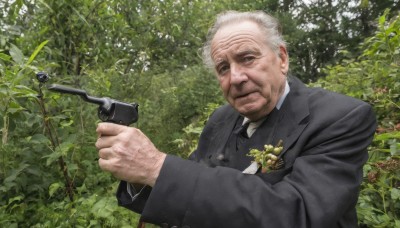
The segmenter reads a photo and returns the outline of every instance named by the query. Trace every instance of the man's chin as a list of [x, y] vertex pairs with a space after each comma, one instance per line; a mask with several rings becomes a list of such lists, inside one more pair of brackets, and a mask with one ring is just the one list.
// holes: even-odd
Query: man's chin
[[257, 117], [255, 116], [261, 115], [260, 111], [255, 109], [246, 109], [240, 108], [242, 109], [236, 109], [241, 115], [246, 117], [252, 120], [253, 119]]
[[254, 106], [243, 106], [236, 108], [235, 108], [241, 115], [246, 117], [253, 121], [255, 121], [264, 117], [269, 114], [268, 113], [267, 110], [253, 105]]

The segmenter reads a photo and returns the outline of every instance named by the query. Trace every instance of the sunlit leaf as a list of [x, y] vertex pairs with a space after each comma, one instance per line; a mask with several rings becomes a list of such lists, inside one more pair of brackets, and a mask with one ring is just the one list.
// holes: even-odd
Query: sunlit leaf
[[63, 185], [62, 183], [58, 182], [56, 183], [54, 183], [49, 186], [49, 196], [52, 197], [57, 190], [61, 188]]
[[24, 56], [22, 52], [18, 47], [13, 44], [10, 44], [10, 54], [12, 58], [14, 61], [15, 62], [20, 65], [23, 65], [24, 61]]
[[48, 42], [48, 40], [47, 40], [43, 42], [37, 47], [36, 48], [35, 50], [29, 58], [28, 63], [27, 61], [27, 65], [31, 64], [33, 60], [34, 60], [37, 55]]
[[396, 188], [392, 188], [391, 191], [391, 198], [394, 200], [400, 200], [400, 189]]
[[9, 61], [13, 58], [12, 57], [3, 53], [0, 53], [0, 59], [1, 59], [8, 62]]

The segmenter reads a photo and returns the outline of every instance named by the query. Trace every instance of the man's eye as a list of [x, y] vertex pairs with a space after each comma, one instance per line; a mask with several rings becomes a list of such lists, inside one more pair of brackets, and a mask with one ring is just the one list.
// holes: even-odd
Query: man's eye
[[227, 65], [222, 65], [217, 67], [217, 71], [219, 75], [222, 75], [229, 70], [229, 66]]
[[246, 63], [250, 63], [254, 61], [255, 59], [255, 57], [253, 56], [246, 56], [242, 58], [242, 62]]

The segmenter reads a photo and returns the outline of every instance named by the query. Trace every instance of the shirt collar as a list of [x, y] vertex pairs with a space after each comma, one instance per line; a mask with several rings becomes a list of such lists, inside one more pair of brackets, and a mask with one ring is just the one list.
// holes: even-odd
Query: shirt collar
[[279, 110], [281, 107], [287, 95], [290, 91], [290, 87], [287, 80], [286, 81], [285, 88], [284, 92], [280, 98], [279, 99], [276, 105], [276, 108]]

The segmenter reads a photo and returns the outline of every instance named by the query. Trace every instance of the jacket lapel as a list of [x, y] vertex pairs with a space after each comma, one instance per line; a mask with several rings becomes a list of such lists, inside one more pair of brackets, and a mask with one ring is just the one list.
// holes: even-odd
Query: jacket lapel
[[229, 106], [229, 110], [225, 114], [225, 118], [219, 122], [216, 123], [214, 129], [214, 133], [211, 140], [210, 151], [208, 151], [210, 157], [210, 163], [212, 166], [217, 165], [224, 165], [226, 157], [225, 152], [225, 148], [227, 145], [229, 138], [231, 134], [234, 129], [235, 125], [239, 118], [242, 118], [239, 113], [234, 110], [233, 108]]
[[281, 156], [288, 151], [288, 150], [299, 137], [309, 122], [309, 108], [307, 100], [307, 88], [299, 79], [292, 77], [289, 78], [290, 91], [283, 104], [280, 111], [281, 113], [280, 117], [278, 121], [278, 125], [274, 139], [276, 143], [280, 140], [284, 141], [283, 142], [283, 151], [281, 152]]

